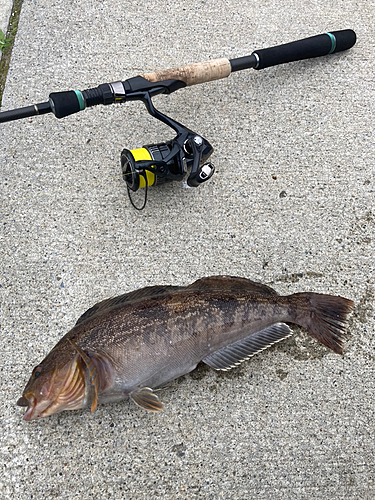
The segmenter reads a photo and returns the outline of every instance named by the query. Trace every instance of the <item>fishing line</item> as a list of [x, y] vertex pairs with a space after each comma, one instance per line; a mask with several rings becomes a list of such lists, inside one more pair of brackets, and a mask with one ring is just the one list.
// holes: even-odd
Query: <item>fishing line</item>
[[[147, 175], [144, 173], [140, 173], [138, 174], [143, 176], [145, 185], [144, 198], [143, 204], [140, 207], [136, 206], [136, 205], [132, 197], [131, 192], [132, 192], [129, 186], [128, 184], [127, 186], [127, 191], [129, 199], [132, 205], [136, 210], [141, 211], [145, 208], [147, 202], [148, 186], [148, 182]], [[130, 172], [129, 175], [131, 175]]]

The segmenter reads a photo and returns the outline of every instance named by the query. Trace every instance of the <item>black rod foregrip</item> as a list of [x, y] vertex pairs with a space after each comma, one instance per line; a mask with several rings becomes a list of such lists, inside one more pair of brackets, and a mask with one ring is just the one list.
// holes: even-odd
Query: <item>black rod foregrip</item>
[[87, 107], [94, 106], [100, 104], [111, 104], [115, 102], [115, 96], [110, 85], [108, 84], [102, 84], [95, 88], [83, 91], [75, 90], [51, 93], [49, 96], [49, 101], [53, 112], [57, 118], [62, 118], [83, 110]]
[[257, 59], [257, 65], [253, 68], [258, 70], [277, 65], [326, 55], [346, 50], [352, 47], [356, 41], [356, 36], [355, 31], [349, 30], [336, 31], [311, 37], [301, 40], [274, 47], [254, 51], [253, 54]]

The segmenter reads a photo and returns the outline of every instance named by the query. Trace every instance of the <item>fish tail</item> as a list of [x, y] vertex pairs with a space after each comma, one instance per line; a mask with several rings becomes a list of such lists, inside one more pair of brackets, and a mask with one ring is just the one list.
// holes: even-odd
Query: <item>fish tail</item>
[[343, 347], [347, 323], [347, 317], [352, 311], [354, 307], [354, 302], [343, 297], [321, 294], [306, 292], [308, 293], [299, 293], [288, 296], [295, 308], [295, 315], [292, 321], [300, 326], [307, 329], [310, 334], [323, 344], [339, 354], [343, 354]]

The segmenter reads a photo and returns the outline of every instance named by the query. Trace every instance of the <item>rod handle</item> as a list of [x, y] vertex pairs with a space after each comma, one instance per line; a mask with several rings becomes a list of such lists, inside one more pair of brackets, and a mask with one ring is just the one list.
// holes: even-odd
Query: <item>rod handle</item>
[[166, 80], [174, 79], [183, 81], [188, 86], [207, 82], [228, 77], [231, 72], [231, 66], [229, 60], [225, 58], [221, 58], [199, 63], [195, 63], [180, 67], [157, 71], [140, 75], [147, 80], [151, 82], [160, 82]]
[[253, 54], [258, 60], [257, 66], [253, 68], [258, 70], [277, 65], [305, 59], [317, 57], [326, 55], [346, 50], [352, 47], [356, 41], [356, 35], [353, 30], [347, 29], [314, 36], [304, 39], [273, 47], [254, 51]]

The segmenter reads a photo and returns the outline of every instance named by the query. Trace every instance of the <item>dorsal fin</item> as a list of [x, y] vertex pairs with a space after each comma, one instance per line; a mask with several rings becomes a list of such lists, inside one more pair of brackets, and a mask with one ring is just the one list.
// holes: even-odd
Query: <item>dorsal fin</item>
[[216, 290], [225, 293], [229, 293], [240, 296], [246, 293], [250, 293], [269, 296], [274, 295], [278, 295], [276, 291], [266, 285], [252, 281], [246, 278], [226, 276], [214, 276], [202, 278], [187, 286], [150, 286], [124, 294], [119, 296], [106, 299], [96, 304], [85, 312], [76, 322], [76, 326], [98, 315], [125, 304], [175, 291], [181, 291], [185, 290], [190, 292]]
[[164, 294], [173, 291], [182, 289], [185, 287], [173, 286], [150, 286], [118, 296], [106, 299], [98, 303], [93, 306], [80, 316], [76, 323], [76, 326], [104, 312], [128, 303]]
[[225, 371], [235, 367], [256, 354], [276, 343], [292, 335], [293, 331], [284, 323], [277, 323], [261, 331], [255, 333], [241, 340], [227, 346], [205, 357], [202, 361], [212, 368]]
[[201, 278], [185, 288], [188, 290], [195, 290], [199, 291], [210, 290], [218, 290], [224, 292], [229, 292], [238, 294], [249, 293], [254, 293], [264, 295], [278, 295], [276, 291], [266, 285], [252, 281], [247, 278], [227, 276], [214, 276]]

